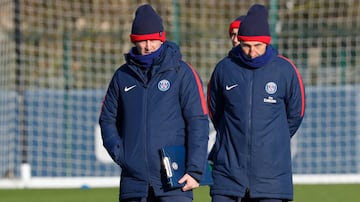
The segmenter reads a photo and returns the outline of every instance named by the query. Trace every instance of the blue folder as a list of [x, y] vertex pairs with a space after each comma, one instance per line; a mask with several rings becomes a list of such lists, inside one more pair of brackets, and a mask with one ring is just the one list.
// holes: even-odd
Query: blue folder
[[[171, 188], [177, 188], [182, 187], [186, 184], [180, 184], [178, 183], [179, 179], [181, 179], [185, 173], [185, 147], [180, 145], [178, 146], [167, 146], [162, 148], [161, 151], [162, 159], [164, 167], [166, 172], [167, 180], [170, 189]], [[202, 178], [199, 182], [200, 186], [205, 185], [212, 185], [213, 183], [210, 165], [209, 165], [208, 161], [206, 161], [205, 168], [205, 172]]]

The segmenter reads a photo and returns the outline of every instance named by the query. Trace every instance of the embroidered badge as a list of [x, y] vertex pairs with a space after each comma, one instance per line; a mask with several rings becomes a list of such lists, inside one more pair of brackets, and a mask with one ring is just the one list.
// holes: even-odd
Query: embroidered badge
[[178, 164], [175, 162], [174, 161], [171, 165], [173, 169], [174, 170], [178, 170]]
[[165, 91], [169, 90], [170, 86], [170, 82], [167, 80], [163, 80], [159, 81], [158, 85], [158, 89], [161, 91]]
[[277, 84], [274, 82], [268, 82], [265, 86], [265, 90], [268, 94], [272, 94], [276, 93], [277, 89]]

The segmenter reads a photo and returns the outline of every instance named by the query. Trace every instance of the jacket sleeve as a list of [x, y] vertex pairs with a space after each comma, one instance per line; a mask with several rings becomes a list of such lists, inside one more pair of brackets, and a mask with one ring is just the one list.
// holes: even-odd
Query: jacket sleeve
[[221, 90], [223, 89], [218, 85], [220, 84], [218, 74], [218, 68], [215, 68], [214, 72], [212, 73], [211, 78], [208, 84], [207, 91], [207, 103], [209, 111], [209, 115], [215, 129], [218, 129], [220, 120], [221, 115], [222, 117], [223, 109], [223, 99], [221, 99], [222, 94]]
[[295, 134], [298, 129], [299, 128], [304, 116], [305, 112], [305, 90], [301, 76], [296, 66], [289, 60], [288, 60], [291, 64], [293, 68], [293, 75], [291, 80], [290, 95], [288, 98], [287, 103], [287, 116], [290, 134], [291, 134], [291, 138]]
[[121, 165], [121, 157], [123, 153], [123, 146], [121, 137], [118, 131], [117, 124], [117, 119], [120, 118], [118, 114], [119, 108], [119, 104], [118, 99], [119, 101], [120, 90], [118, 86], [114, 75], [109, 85], [108, 89], [104, 98], [100, 114], [99, 121], [103, 143], [103, 145], [113, 160], [119, 165]]
[[207, 151], [209, 130], [208, 111], [206, 105], [206, 101], [204, 95], [203, 89], [202, 82], [199, 76], [195, 70], [190, 66], [188, 66], [184, 76], [182, 82], [180, 90], [180, 102], [182, 109], [183, 116], [186, 123], [186, 135], [187, 133], [186, 142], [187, 153], [186, 172], [199, 181], [201, 178], [204, 171], [207, 160]]

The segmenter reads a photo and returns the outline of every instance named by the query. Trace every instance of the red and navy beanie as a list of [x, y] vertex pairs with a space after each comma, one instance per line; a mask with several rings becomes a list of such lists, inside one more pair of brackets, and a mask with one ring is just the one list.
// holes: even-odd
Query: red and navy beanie
[[163, 23], [162, 19], [148, 3], [137, 8], [133, 22], [130, 36], [131, 42], [135, 43], [133, 42], [148, 40], [159, 40], [163, 42], [166, 40], [166, 34], [164, 31]]
[[256, 4], [255, 3], [249, 10], [246, 16], [241, 23], [238, 34], [238, 40], [241, 41], [259, 41], [268, 44], [270, 44], [271, 38], [269, 26], [268, 21], [268, 11], [266, 7], [262, 5]]
[[230, 23], [228, 33], [229, 31], [230, 38], [231, 36], [231, 34], [232, 30], [236, 28], [239, 29], [241, 23], [245, 17], [245, 15], [243, 15], [237, 18], [233, 21]]

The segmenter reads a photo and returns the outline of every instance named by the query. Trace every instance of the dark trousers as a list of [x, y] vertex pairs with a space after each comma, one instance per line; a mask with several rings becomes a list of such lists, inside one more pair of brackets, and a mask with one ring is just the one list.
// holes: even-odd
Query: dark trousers
[[149, 188], [148, 197], [140, 198], [132, 198], [128, 199], [120, 200], [120, 202], [192, 202], [192, 198], [187, 197], [183, 196], [170, 196], [156, 197], [152, 188]]
[[229, 196], [219, 195], [216, 195], [212, 196], [212, 202], [287, 202], [287, 200], [277, 199], [258, 198], [251, 198], [245, 197], [245, 198]]

